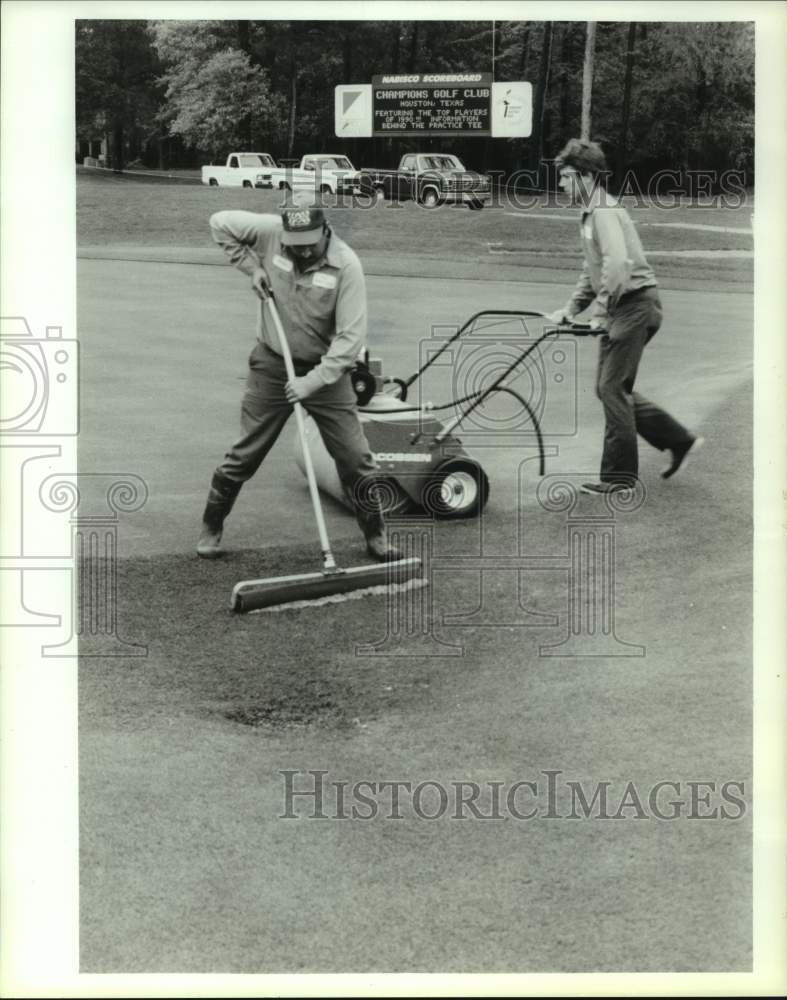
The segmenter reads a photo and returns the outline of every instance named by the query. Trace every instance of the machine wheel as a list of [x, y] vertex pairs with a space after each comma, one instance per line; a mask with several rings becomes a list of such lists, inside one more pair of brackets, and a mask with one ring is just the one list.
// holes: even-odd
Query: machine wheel
[[366, 365], [358, 361], [350, 372], [352, 385], [356, 396], [356, 402], [359, 407], [365, 407], [377, 392], [377, 383], [375, 378]]
[[210, 178], [209, 181], [209, 186], [218, 186], [218, 180], [215, 178]]
[[443, 519], [471, 518], [477, 516], [483, 509], [489, 496], [489, 482], [484, 470], [474, 461], [464, 458], [448, 459], [434, 470], [422, 489], [421, 498], [421, 506], [429, 513]]

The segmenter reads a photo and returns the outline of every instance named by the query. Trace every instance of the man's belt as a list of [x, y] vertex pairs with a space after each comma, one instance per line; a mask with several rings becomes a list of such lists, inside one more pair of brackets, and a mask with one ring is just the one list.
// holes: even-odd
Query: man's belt
[[625, 302], [628, 302], [640, 296], [644, 293], [653, 290], [657, 290], [658, 286], [655, 284], [651, 284], [635, 289], [620, 296], [617, 300], [616, 307]]
[[[296, 374], [298, 377], [305, 375], [318, 365], [320, 361], [307, 361], [293, 357], [293, 366]], [[282, 355], [271, 348], [267, 343], [260, 341], [260, 344], [264, 351], [276, 359], [279, 363], [284, 364]]]

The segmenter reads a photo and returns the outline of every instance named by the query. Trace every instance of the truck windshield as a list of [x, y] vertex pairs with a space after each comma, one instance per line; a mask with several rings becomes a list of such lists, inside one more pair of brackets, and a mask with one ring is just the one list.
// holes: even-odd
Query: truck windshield
[[312, 162], [322, 167], [329, 169], [354, 170], [353, 166], [347, 157], [339, 156], [325, 157], [314, 158]]
[[421, 158], [423, 169], [442, 170], [464, 170], [464, 167], [458, 159], [452, 156], [442, 156], [435, 155], [431, 156], [425, 156]]
[[276, 166], [270, 154], [258, 153], [251, 153], [247, 154], [240, 154], [238, 157], [240, 167], [256, 167], [260, 166], [269, 167]]

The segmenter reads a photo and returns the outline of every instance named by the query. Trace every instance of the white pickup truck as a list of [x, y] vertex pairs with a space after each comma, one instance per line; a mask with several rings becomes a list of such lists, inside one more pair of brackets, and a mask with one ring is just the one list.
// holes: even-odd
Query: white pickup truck
[[254, 187], [255, 179], [261, 168], [272, 168], [277, 169], [274, 158], [270, 154], [263, 152], [233, 152], [228, 155], [226, 165], [210, 165], [202, 167], [202, 183], [211, 186], [230, 186], [250, 188]]
[[308, 154], [302, 157], [299, 165], [273, 167], [258, 171], [253, 184], [258, 188], [272, 188], [284, 190], [310, 190], [322, 193], [352, 193], [358, 191], [358, 172], [349, 159], [342, 154]]

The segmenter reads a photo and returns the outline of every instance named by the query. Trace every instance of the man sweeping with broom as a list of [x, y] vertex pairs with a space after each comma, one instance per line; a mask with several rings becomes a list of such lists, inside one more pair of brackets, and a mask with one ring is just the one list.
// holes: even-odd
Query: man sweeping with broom
[[[211, 559], [222, 555], [221, 542], [224, 523], [244, 483], [254, 475], [278, 437], [296, 404], [302, 404], [314, 419], [344, 487], [352, 499], [369, 555], [379, 563], [400, 559], [400, 553], [388, 544], [382, 513], [375, 499], [374, 478], [377, 469], [359, 420], [349, 372], [365, 344], [367, 307], [364, 273], [355, 252], [331, 231], [321, 208], [302, 203], [286, 207], [279, 215], [221, 210], [209, 220], [213, 237], [237, 269], [250, 277], [252, 288], [261, 299], [272, 297], [273, 306], [269, 309], [261, 302], [257, 342], [249, 360], [249, 371], [241, 411], [242, 434], [214, 472], [197, 549], [199, 557]], [[285, 335], [292, 359], [292, 378], [287, 374], [280, 336]]]

